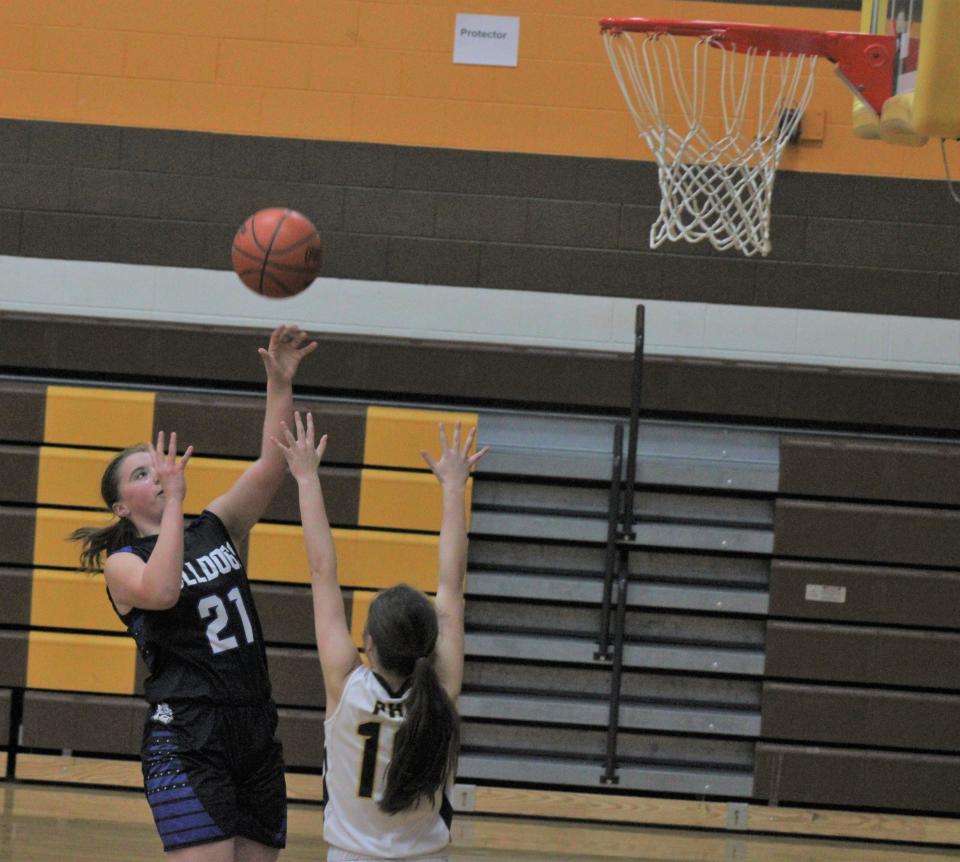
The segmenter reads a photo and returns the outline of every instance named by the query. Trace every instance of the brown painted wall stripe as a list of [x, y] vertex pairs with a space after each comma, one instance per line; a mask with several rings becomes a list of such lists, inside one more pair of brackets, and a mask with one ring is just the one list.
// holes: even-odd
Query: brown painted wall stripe
[[921, 811], [960, 814], [960, 795], [956, 792], [960, 782], [960, 757], [822, 749], [759, 743], [756, 748], [755, 793], [757, 797], [779, 802]]
[[[5, 161], [16, 165], [17, 181], [0, 188], [0, 252], [28, 256], [228, 269], [230, 239], [238, 223], [267, 199], [283, 200], [315, 217], [326, 239], [325, 274], [333, 277], [568, 293], [949, 318], [960, 316], [958, 281], [958, 215], [944, 204], [939, 165], [928, 181], [780, 170], [773, 202], [774, 252], [764, 260], [730, 259], [681, 243], [652, 252], [646, 235], [658, 204], [655, 164], [634, 159], [645, 151], [639, 141], [632, 144], [627, 158], [577, 158], [520, 153], [277, 138], [1, 120]], [[905, 160], [899, 148], [870, 143], [869, 162], [892, 160], [899, 174]], [[849, 116], [851, 100], [834, 82], [823, 81], [830, 108]], [[611, 74], [596, 68], [617, 108], [623, 110]], [[860, 146], [840, 150], [858, 160], [852, 171], [861, 175]], [[927, 171], [936, 160], [919, 159]]]
[[780, 442], [780, 494], [818, 496], [864, 500], [877, 500], [960, 505], [960, 446], [945, 444], [926, 444], [897, 441], [854, 440], [843, 438], [784, 436]]
[[817, 742], [881, 748], [898, 748], [955, 753], [960, 750], [960, 696], [944, 695], [768, 682], [763, 685], [761, 708], [761, 734], [762, 738], [813, 743]]
[[251, 586], [266, 642], [274, 644], [292, 644], [306, 646], [312, 649], [315, 642], [311, 593], [307, 586], [284, 586], [258, 583]]
[[15, 688], [25, 687], [27, 679], [28, 645], [28, 633], [23, 631], [8, 631], [0, 629], [0, 686]]
[[[23, 746], [44, 749], [71, 749], [100, 754], [135, 755], [139, 753], [145, 717], [149, 708], [140, 698], [106, 695], [78, 695], [27, 690], [24, 699], [23, 728]], [[322, 766], [323, 742], [323, 712], [294, 709], [280, 709], [278, 732], [284, 745], [284, 758], [288, 766], [300, 768], [318, 768]], [[9, 692], [0, 690], [0, 709], [9, 705]], [[6, 709], [0, 715], [0, 728], [5, 736]]]
[[35, 522], [35, 512], [29, 509], [13, 507], [0, 506], [0, 564], [33, 565]]
[[[862, 566], [833, 563], [774, 559], [771, 564], [769, 587], [769, 616], [924, 627], [957, 628], [957, 609], [960, 605], [960, 571], [945, 572], [877, 566]], [[844, 590], [843, 601], [816, 600], [825, 594], [837, 597], [839, 593], [815, 589], [819, 587], [838, 587]], [[809, 587], [813, 587], [812, 598], [807, 598]]]
[[774, 529], [774, 555], [830, 560], [947, 567], [955, 567], [960, 559], [960, 511], [898, 506], [865, 505], [816, 501], [778, 499], [775, 504]]
[[27, 690], [24, 699], [23, 728], [23, 745], [27, 747], [65, 749], [71, 749], [101, 754], [134, 754], [139, 752], [147, 706], [140, 698], [99, 695], [77, 695]]
[[43, 436], [46, 386], [37, 384], [3, 381], [0, 384], [0, 439], [12, 442], [39, 442]]
[[769, 621], [767, 627], [765, 677], [783, 680], [817, 680], [829, 682], [885, 685], [909, 688], [931, 688], [960, 692], [960, 634], [918, 630]]
[[[259, 455], [265, 403], [265, 398], [244, 398], [222, 395], [217, 397], [161, 392], [157, 394], [153, 433], [159, 430], [174, 430], [200, 454], [215, 454], [219, 456], [254, 459]], [[325, 459], [329, 464], [362, 464], [366, 407], [359, 404], [332, 404], [299, 397], [299, 392], [295, 407], [313, 412], [316, 425], [330, 436]]]
[[[615, 354], [350, 336], [323, 335], [315, 360], [303, 367], [297, 391], [315, 390], [352, 397], [375, 392], [398, 398], [460, 399], [468, 395], [473, 403], [512, 403], [526, 406], [626, 410], [629, 404], [631, 357]], [[774, 421], [856, 425], [915, 431], [960, 429], [960, 377], [651, 356], [645, 362], [643, 404], [649, 412], [749, 418]], [[260, 330], [211, 330], [196, 326], [13, 314], [0, 316], [0, 364], [15, 369], [110, 375], [122, 366], [131, 377], [155, 378], [161, 368], [166, 381], [181, 384], [200, 381], [262, 385], [262, 368], [235, 358], [255, 354], [266, 333]], [[107, 341], [114, 347], [108, 356], [96, 348]], [[339, 369], [335, 381], [325, 372], [330, 366]], [[209, 357], [210, 362], [196, 363], [196, 355]], [[455, 366], [457, 375], [446, 373]]]
[[0, 483], [0, 498], [5, 503], [30, 503], [35, 502], [39, 464], [39, 450], [36, 446], [6, 445], [0, 444], [0, 475], [3, 479]]
[[324, 739], [323, 712], [288, 708], [279, 710], [278, 733], [283, 744], [284, 760], [287, 767], [318, 769], [322, 768], [324, 763], [323, 752]]
[[30, 624], [31, 612], [32, 572], [28, 569], [17, 569], [0, 566], [0, 594], [3, 598], [0, 602], [0, 624], [26, 626]]
[[325, 696], [320, 664], [315, 650], [284, 648], [268, 648], [267, 653], [274, 700], [281, 705], [322, 708], [325, 701]]

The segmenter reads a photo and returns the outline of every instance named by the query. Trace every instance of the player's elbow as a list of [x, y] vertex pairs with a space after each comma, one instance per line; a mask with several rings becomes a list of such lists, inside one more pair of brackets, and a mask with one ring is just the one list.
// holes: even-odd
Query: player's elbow
[[151, 586], [146, 592], [143, 603], [138, 606], [145, 610], [169, 610], [177, 604], [180, 594], [180, 582], [173, 584], [166, 583]]

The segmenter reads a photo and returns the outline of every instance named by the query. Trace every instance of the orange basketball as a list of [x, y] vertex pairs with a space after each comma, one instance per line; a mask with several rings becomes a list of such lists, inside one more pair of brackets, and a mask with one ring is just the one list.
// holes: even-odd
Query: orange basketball
[[267, 208], [259, 211], [245, 220], [238, 229], [232, 245], [232, 258], [233, 268], [244, 285], [256, 293], [273, 298], [282, 298], [298, 294], [313, 282], [321, 265], [322, 245], [318, 232], [310, 220], [300, 213], [287, 208]]

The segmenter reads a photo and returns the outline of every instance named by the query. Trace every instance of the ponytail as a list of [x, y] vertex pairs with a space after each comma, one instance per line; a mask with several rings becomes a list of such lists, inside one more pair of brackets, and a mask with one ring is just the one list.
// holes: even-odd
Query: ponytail
[[404, 719], [395, 736], [394, 752], [386, 774], [385, 788], [378, 807], [387, 814], [395, 814], [417, 806], [423, 798], [433, 802], [455, 772], [460, 737], [459, 718], [455, 705], [440, 683], [434, 664], [438, 627], [435, 608], [423, 593], [406, 585], [399, 585], [378, 594], [370, 606], [367, 623], [367, 632], [376, 646], [378, 660], [384, 669], [409, 679], [410, 688], [404, 706]]
[[[73, 531], [68, 538], [72, 541], [82, 542], [80, 558], [81, 569], [85, 571], [97, 571], [101, 568], [102, 558], [114, 551], [130, 544], [140, 535], [131, 520], [120, 517], [117, 521], [104, 527], [81, 527]], [[105, 469], [101, 479], [101, 496], [108, 510], [112, 510], [113, 505], [119, 500], [120, 469], [124, 460], [131, 454], [148, 451], [146, 444], [138, 444], [124, 449], [113, 458]]]
[[423, 656], [417, 659], [405, 705], [405, 717], [396, 734], [394, 752], [386, 774], [386, 786], [378, 807], [387, 814], [394, 814], [417, 806], [422, 798], [433, 801], [438, 793], [443, 791], [451, 775], [455, 773], [459, 741], [459, 716], [453, 703], [441, 685], [435, 669], [432, 656]]
[[102, 528], [90, 527], [81, 527], [70, 533], [69, 540], [81, 542], [80, 567], [83, 571], [94, 572], [102, 569], [102, 558], [117, 549], [131, 544], [139, 535], [133, 523], [128, 518], [120, 518], [119, 520]]

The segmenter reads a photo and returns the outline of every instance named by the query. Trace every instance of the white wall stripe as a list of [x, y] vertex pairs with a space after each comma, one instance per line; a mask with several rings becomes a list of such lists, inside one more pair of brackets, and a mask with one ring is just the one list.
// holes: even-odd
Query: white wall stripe
[[209, 270], [0, 256], [0, 310], [177, 322], [224, 326], [271, 327], [279, 322], [296, 322], [313, 333], [344, 333], [620, 352], [632, 352], [634, 307], [643, 301], [647, 312], [646, 351], [653, 354], [761, 362], [780, 362], [952, 374], [960, 373], [960, 321], [839, 312], [598, 297], [563, 294], [321, 278], [300, 296], [280, 301], [262, 298], [245, 289], [232, 273]]

